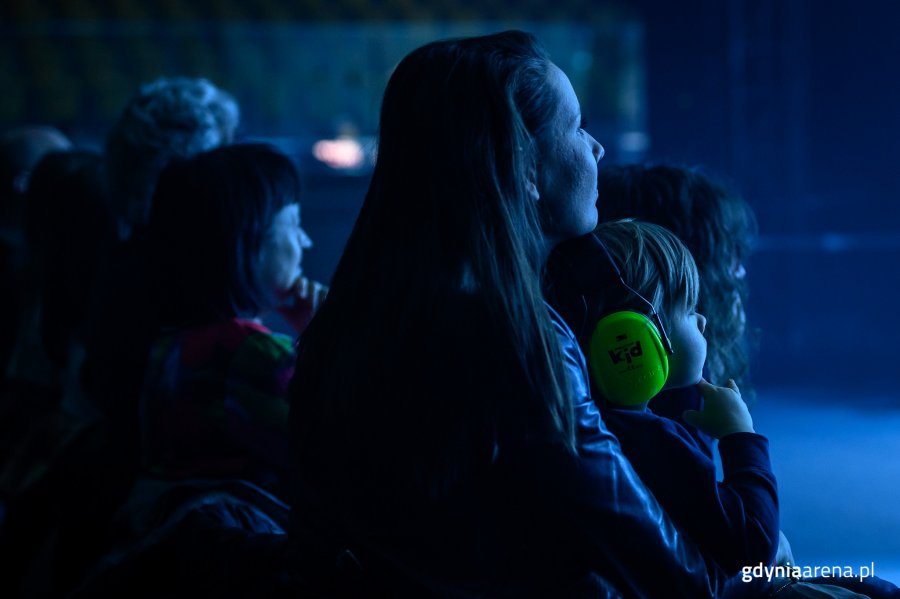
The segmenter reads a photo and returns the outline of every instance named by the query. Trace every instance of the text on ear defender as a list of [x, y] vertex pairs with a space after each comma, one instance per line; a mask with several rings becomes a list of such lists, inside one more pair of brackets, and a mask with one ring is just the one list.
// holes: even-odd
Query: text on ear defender
[[635, 341], [632, 343], [628, 344], [611, 349], [608, 352], [614, 366], [625, 360], [626, 363], [631, 364], [633, 358], [637, 358], [643, 356], [643, 351], [639, 341]]

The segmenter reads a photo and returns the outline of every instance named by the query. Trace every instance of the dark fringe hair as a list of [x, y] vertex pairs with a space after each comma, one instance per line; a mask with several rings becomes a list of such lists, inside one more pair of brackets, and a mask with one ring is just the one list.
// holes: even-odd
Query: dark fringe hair
[[299, 178], [291, 159], [270, 145], [253, 143], [226, 146], [170, 163], [162, 172], [154, 196], [149, 223], [144, 233], [144, 243], [150, 274], [156, 285], [160, 325], [176, 327], [198, 325], [234, 317], [254, 317], [272, 304], [274, 298], [261, 279], [259, 258], [263, 240], [278, 211], [289, 204], [298, 203], [300, 192]]

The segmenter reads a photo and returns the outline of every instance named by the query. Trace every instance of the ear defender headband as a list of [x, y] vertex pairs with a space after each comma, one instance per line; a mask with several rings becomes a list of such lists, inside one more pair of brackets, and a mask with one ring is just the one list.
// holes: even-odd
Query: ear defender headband
[[663, 388], [669, 373], [668, 356], [674, 353], [660, 317], [653, 305], [625, 282], [615, 262], [601, 241], [600, 246], [615, 274], [616, 281], [647, 307], [646, 313], [629, 310], [616, 311], [600, 318], [590, 335], [587, 350], [590, 372], [595, 385], [610, 403], [625, 406], [636, 406], [647, 402]]
[[[650, 302], [626, 284], [617, 265], [600, 239], [590, 234], [560, 244], [554, 251], [548, 264], [549, 285], [547, 292], [553, 306], [576, 334], [587, 357], [592, 382], [604, 399], [614, 405], [635, 406], [645, 403], [659, 392], [665, 384], [669, 371], [668, 357], [674, 353], [659, 316]], [[596, 321], [596, 310], [592, 310], [614, 285], [620, 286], [637, 299], [643, 310], [623, 310], [608, 314]]]

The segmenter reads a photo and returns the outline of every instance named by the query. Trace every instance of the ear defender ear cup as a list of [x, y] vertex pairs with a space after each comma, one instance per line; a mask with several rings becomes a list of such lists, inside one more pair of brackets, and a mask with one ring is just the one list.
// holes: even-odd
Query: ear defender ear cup
[[616, 405], [633, 406], [647, 402], [660, 391], [666, 382], [669, 371], [668, 358], [659, 332], [651, 319], [644, 315], [633, 311], [620, 311], [605, 316], [596, 325], [589, 342], [588, 362], [593, 381], [606, 400]]

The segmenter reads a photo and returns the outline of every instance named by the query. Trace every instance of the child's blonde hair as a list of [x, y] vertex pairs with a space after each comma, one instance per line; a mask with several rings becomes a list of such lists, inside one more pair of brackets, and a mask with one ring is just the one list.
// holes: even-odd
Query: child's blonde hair
[[[695, 261], [687, 248], [673, 233], [658, 225], [629, 219], [600, 223], [595, 231], [620, 270], [624, 282], [635, 291], [651, 302], [665, 324], [682, 312], [696, 308], [699, 294], [699, 278]], [[642, 312], [646, 311], [646, 306], [631, 293], [619, 286], [611, 286], [602, 298], [605, 305], [600, 307], [600, 313], [606, 314], [622, 309], [635, 309]]]

